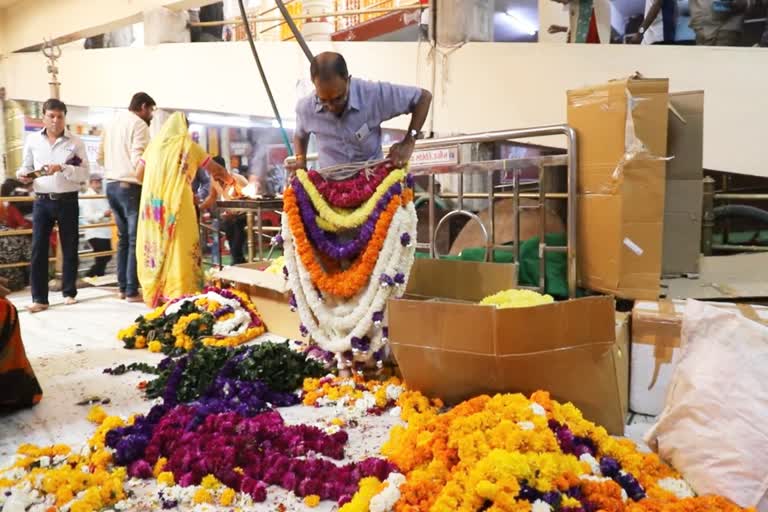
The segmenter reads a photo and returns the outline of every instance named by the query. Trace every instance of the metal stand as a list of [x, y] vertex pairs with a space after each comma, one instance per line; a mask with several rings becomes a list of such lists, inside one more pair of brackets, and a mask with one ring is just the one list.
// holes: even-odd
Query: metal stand
[[[417, 244], [417, 248], [428, 250], [431, 257], [439, 257], [436, 248], [437, 233], [446, 221], [455, 216], [465, 216], [479, 223], [485, 239], [485, 261], [493, 261], [494, 249], [510, 250], [510, 246], [497, 244], [495, 238], [495, 200], [501, 198], [513, 198], [515, 221], [515, 234], [511, 248], [514, 252], [515, 262], [520, 262], [520, 211], [527, 209], [538, 209], [540, 214], [539, 245], [539, 262], [540, 276], [538, 286], [530, 288], [542, 292], [546, 291], [546, 254], [553, 252], [567, 253], [567, 278], [570, 297], [576, 297], [577, 277], [577, 144], [575, 131], [567, 125], [550, 126], [479, 133], [445, 138], [422, 140], [416, 141], [416, 149], [411, 159], [410, 172], [415, 175], [428, 175], [428, 185], [426, 194], [420, 194], [429, 198], [429, 239], [427, 243]], [[558, 135], [566, 137], [567, 151], [564, 155], [492, 160], [484, 159], [485, 152], [477, 150], [481, 144]], [[567, 246], [550, 246], [546, 244], [546, 203], [550, 200], [567, 200]], [[491, 174], [509, 171], [513, 174], [512, 193], [496, 192], [491, 178], [487, 193], [464, 193], [464, 176], [474, 173], [484, 173]], [[547, 193], [545, 188], [548, 177], [548, 168], [566, 166], [568, 182], [566, 193]], [[522, 168], [539, 167], [539, 192], [523, 193], [520, 189], [520, 173]], [[489, 226], [485, 226], [478, 215], [465, 208], [464, 199], [483, 199], [489, 202]], [[435, 176], [445, 174], [458, 174], [458, 189], [456, 193], [437, 193]], [[436, 223], [436, 201], [437, 197], [457, 199], [457, 207]], [[519, 204], [521, 198], [537, 199], [539, 204], [528, 206]], [[333, 169], [319, 171], [325, 176], [330, 177], [335, 173]], [[293, 163], [296, 159], [289, 157], [285, 163]], [[315, 159], [317, 155], [307, 155], [308, 160]]]

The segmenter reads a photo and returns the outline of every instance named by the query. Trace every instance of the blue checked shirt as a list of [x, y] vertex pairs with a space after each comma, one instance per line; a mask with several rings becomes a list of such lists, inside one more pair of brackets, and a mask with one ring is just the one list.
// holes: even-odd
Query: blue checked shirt
[[341, 117], [327, 111], [313, 93], [298, 102], [296, 110], [297, 119], [296, 136], [304, 137], [314, 133], [318, 149], [320, 169], [341, 164], [379, 159], [383, 158], [381, 143], [381, 123], [398, 116], [410, 113], [420, 98], [422, 89], [417, 87], [395, 85], [385, 82], [375, 82], [352, 78], [350, 82], [349, 96], [346, 108]]

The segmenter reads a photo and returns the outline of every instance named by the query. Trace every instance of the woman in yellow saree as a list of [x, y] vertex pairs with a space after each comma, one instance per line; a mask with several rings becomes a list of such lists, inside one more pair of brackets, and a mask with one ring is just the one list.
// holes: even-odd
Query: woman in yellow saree
[[192, 140], [188, 133], [187, 122], [182, 113], [175, 113], [166, 121], [158, 135], [151, 141], [137, 170], [142, 187], [137, 236], [137, 271], [142, 290], [144, 302], [151, 307], [156, 307], [169, 299], [200, 292], [204, 286], [198, 221], [191, 184], [199, 168], [205, 168], [214, 180], [226, 186], [232, 183], [233, 179], [226, 169], [214, 162], [204, 149]]

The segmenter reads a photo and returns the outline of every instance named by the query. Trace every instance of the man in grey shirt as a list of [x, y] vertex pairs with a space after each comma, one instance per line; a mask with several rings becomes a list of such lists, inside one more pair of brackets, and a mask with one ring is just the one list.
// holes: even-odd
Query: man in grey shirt
[[63, 258], [62, 281], [62, 293], [65, 298], [65, 304], [75, 304], [77, 291], [76, 284], [78, 265], [78, 225], [79, 217], [78, 194], [81, 183], [87, 180], [89, 173], [86, 151], [82, 141], [65, 129], [67, 108], [64, 103], [56, 99], [48, 99], [43, 106], [43, 130], [29, 135], [24, 151], [23, 164], [16, 177], [27, 183], [34, 179], [35, 200], [33, 214], [33, 237], [30, 275], [33, 303], [27, 310], [34, 313], [48, 309], [48, 274], [49, 240], [54, 225], [58, 225]]
[[391, 147], [388, 157], [399, 168], [407, 163], [413, 151], [416, 138], [420, 132], [428, 114], [432, 97], [429, 91], [416, 87], [394, 85], [386, 82], [373, 82], [350, 77], [344, 58], [339, 53], [327, 52], [315, 56], [311, 63], [310, 72], [316, 93], [299, 100], [296, 108], [297, 122], [294, 141], [298, 168], [305, 168], [307, 148], [310, 134], [315, 134], [319, 153], [319, 164], [321, 168], [342, 164], [382, 159], [381, 136], [381, 124], [389, 119], [410, 113], [411, 121], [405, 138]]

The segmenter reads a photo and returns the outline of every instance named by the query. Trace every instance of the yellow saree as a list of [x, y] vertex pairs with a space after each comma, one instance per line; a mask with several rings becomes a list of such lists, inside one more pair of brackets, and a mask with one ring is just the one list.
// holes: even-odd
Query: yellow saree
[[166, 122], [157, 136], [151, 141], [144, 154], [145, 167], [137, 235], [137, 269], [145, 303], [154, 308], [168, 299], [202, 291], [203, 277], [198, 225], [191, 183], [198, 169], [204, 165], [209, 157], [203, 148], [191, 140], [184, 115], [175, 112]]

